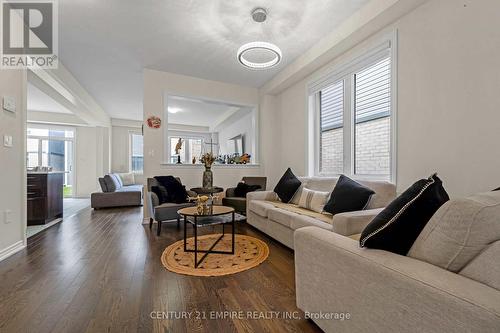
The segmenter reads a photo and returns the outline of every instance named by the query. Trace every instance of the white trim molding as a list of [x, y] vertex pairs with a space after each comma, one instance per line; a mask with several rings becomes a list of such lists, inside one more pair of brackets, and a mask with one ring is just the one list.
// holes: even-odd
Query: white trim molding
[[0, 261], [2, 261], [7, 258], [11, 256], [20, 251], [26, 247], [25, 242], [22, 240], [19, 241], [9, 246], [2, 250], [0, 250]]
[[[320, 91], [325, 88], [341, 81], [344, 83], [343, 127], [350, 130], [344, 130], [343, 144], [344, 148], [344, 162], [343, 173], [350, 176], [354, 176], [359, 179], [384, 179], [396, 184], [397, 178], [397, 78], [398, 59], [397, 52], [398, 47], [397, 40], [397, 30], [391, 30], [369, 40], [366, 46], [358, 50], [354, 49], [351, 56], [343, 61], [326, 68], [313, 75], [311, 80], [306, 85], [306, 92], [308, 96], [308, 123], [307, 127], [308, 131], [307, 159], [309, 162], [307, 166], [307, 172], [309, 176], [320, 176], [319, 163], [321, 146], [319, 138], [320, 128]], [[354, 104], [353, 99], [354, 83], [353, 74], [366, 68], [387, 57], [391, 57], [390, 70], [390, 78], [391, 82], [390, 89], [390, 177], [371, 175], [354, 175], [354, 117], [353, 113]]]

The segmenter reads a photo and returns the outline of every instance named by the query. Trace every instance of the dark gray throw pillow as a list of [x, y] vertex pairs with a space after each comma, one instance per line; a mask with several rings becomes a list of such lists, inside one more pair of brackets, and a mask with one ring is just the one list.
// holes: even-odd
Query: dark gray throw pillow
[[100, 177], [99, 179], [98, 177], [99, 182], [102, 192], [108, 192], [108, 189], [105, 181], [104, 178]]
[[159, 202], [160, 205], [164, 203], [168, 202], [169, 198], [168, 192], [166, 188], [165, 187], [161, 185], [156, 185], [158, 186], [152, 186], [151, 189], [152, 192], [155, 193], [158, 198]]
[[494, 191], [500, 191], [500, 187], [493, 190]]
[[179, 203], [183, 203], [187, 202], [188, 194], [185, 188], [180, 181], [176, 178], [172, 176], [155, 176], [154, 178], [163, 186], [165, 187], [168, 193], [168, 197], [167, 202], [171, 202], [179, 204]]
[[292, 199], [294, 195], [301, 185], [301, 181], [294, 175], [290, 168], [288, 168], [283, 175], [274, 189], [274, 191], [282, 202], [287, 203]]
[[449, 200], [449, 196], [443, 187], [441, 180], [435, 174], [427, 179], [423, 179], [416, 182], [392, 202], [369, 223], [363, 231], [360, 238], [360, 243], [361, 247], [380, 249], [396, 253], [405, 256], [427, 223], [434, 214], [443, 204]]
[[113, 177], [109, 175], [105, 175], [104, 177], [104, 181], [106, 185], [107, 191], [108, 192], [115, 192], [117, 188], [115, 184], [115, 181]]
[[235, 197], [239, 197], [246, 198], [246, 194], [250, 192], [256, 191], [262, 188], [261, 187], [260, 185], [249, 185], [243, 182], [239, 182], [237, 185], [237, 186], [234, 191], [234, 193]]
[[328, 212], [334, 215], [339, 213], [363, 210], [368, 203], [371, 197], [375, 192], [369, 188], [355, 181], [344, 175], [341, 175], [338, 180], [327, 203], [324, 207], [324, 211]]

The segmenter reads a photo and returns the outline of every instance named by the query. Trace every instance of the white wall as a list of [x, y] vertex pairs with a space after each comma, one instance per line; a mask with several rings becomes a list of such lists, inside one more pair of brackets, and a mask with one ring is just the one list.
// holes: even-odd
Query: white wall
[[[500, 1], [494, 0], [468, 1], [442, 0], [430, 0], [385, 29], [387, 31], [398, 30], [398, 112], [397, 159], [398, 169], [397, 180], [398, 190], [402, 191], [415, 181], [437, 171], [443, 180], [446, 188], [452, 196], [461, 196], [497, 187], [500, 183], [500, 155], [494, 148], [500, 140], [500, 96], [499, 92], [500, 82], [500, 28], [499, 23]], [[329, 64], [289, 87], [277, 96], [281, 130], [278, 143], [281, 159], [277, 166], [277, 171], [289, 166], [299, 175], [305, 174], [307, 167], [308, 133], [305, 124], [307, 120], [307, 101], [306, 86], [309, 81], [367, 47], [378, 36], [374, 36], [333, 60]]]
[[[26, 183], [25, 160], [24, 152], [25, 142], [26, 96], [25, 97], [26, 85], [26, 72], [19, 70], [0, 70], [0, 98], [7, 96], [14, 98], [16, 103], [17, 113], [11, 113], [0, 108], [0, 163], [2, 172], [0, 173], [0, 260], [24, 247], [26, 219], [26, 204], [25, 193]], [[9, 135], [13, 137], [13, 147], [9, 148], [3, 145], [3, 135]], [[11, 213], [8, 222], [4, 214], [8, 209]]]
[[130, 134], [132, 133], [141, 134], [142, 132], [141, 128], [142, 122], [126, 120], [112, 119], [112, 124], [111, 157], [111, 172], [130, 172]]
[[245, 144], [244, 153], [249, 153], [252, 157], [252, 163], [256, 162], [255, 157], [255, 153], [253, 150], [253, 141], [255, 136], [254, 131], [255, 133], [252, 109], [244, 108], [239, 110], [213, 129], [218, 133], [218, 138], [220, 146], [220, 150], [221, 154], [234, 153], [234, 147], [228, 147], [228, 141], [238, 135], [243, 135]]
[[75, 170], [76, 178], [76, 197], [89, 197], [92, 192], [99, 191], [99, 187], [98, 178], [103, 176], [109, 172], [110, 165], [109, 164], [109, 129], [101, 127], [77, 127], [75, 143], [76, 147], [76, 166]]

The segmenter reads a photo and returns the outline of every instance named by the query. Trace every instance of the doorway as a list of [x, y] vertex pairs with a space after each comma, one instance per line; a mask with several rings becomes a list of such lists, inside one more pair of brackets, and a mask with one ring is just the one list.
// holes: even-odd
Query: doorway
[[53, 171], [63, 172], [63, 192], [64, 198], [72, 198], [76, 193], [75, 188], [74, 165], [75, 156], [74, 151], [74, 144], [75, 132], [74, 128], [44, 127], [37, 125], [28, 124], [27, 133], [27, 154], [26, 158], [28, 171], [43, 168], [49, 168]]

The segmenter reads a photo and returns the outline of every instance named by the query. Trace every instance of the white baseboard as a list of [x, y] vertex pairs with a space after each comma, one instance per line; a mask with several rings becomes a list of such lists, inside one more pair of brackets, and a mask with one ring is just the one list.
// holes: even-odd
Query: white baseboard
[[0, 251], [0, 261], [1, 261], [7, 258], [21, 250], [25, 248], [25, 246], [22, 240], [21, 240], [17, 242]]

